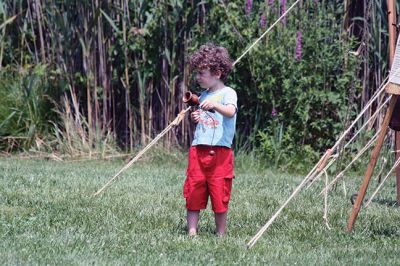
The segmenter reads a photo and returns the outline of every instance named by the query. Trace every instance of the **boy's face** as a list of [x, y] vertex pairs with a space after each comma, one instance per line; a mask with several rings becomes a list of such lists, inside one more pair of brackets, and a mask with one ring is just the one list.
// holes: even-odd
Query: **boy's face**
[[217, 72], [217, 74], [212, 74], [209, 69], [204, 69], [202, 70], [198, 70], [196, 74], [196, 80], [200, 87], [205, 88], [211, 88], [215, 86], [220, 82], [220, 78], [221, 74]]

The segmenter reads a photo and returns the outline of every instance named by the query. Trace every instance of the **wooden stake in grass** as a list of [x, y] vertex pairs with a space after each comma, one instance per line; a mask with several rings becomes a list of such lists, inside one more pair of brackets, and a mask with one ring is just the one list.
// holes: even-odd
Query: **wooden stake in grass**
[[178, 125], [183, 120], [185, 113], [189, 111], [191, 107], [187, 107], [189, 108], [182, 110], [174, 120], [159, 134], [143, 149], [130, 161], [116, 174], [100, 189], [95, 193], [94, 192], [93, 196], [97, 196], [98, 195], [103, 191], [116, 179], [127, 169], [135, 162], [148, 150], [162, 137], [174, 127]]

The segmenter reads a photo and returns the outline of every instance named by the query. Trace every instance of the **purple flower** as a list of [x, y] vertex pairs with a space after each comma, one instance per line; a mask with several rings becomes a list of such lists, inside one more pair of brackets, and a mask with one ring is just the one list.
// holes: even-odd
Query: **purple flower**
[[274, 6], [275, 0], [268, 0], [268, 5], [272, 13], [275, 13], [276, 11], [275, 7]]
[[252, 8], [253, 1], [251, 0], [246, 0], [246, 12], [247, 16], [250, 16]]
[[[281, 14], [283, 15], [286, 11], [286, 0], [281, 0]], [[286, 25], [286, 17], [287, 16], [283, 17], [281, 23], [284, 25]]]
[[259, 23], [262, 28], [265, 28], [266, 26], [266, 17], [265, 13], [263, 13], [260, 18], [260, 22]]
[[274, 106], [271, 113], [271, 117], [273, 117], [273, 118], [277, 116], [278, 112], [276, 108]]
[[295, 56], [295, 60], [298, 61], [301, 59], [302, 55], [302, 33], [301, 31], [297, 31], [296, 38], [296, 45]]

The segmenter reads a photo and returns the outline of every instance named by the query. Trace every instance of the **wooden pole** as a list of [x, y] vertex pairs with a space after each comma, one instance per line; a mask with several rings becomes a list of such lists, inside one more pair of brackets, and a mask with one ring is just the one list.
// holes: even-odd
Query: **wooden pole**
[[[391, 67], [394, 59], [397, 35], [396, 28], [397, 18], [395, 2], [394, 0], [388, 0], [387, 3], [388, 7], [388, 11], [389, 43], [389, 63]], [[396, 130], [395, 135], [395, 154], [396, 162], [400, 155], [400, 132]], [[400, 205], [400, 166], [396, 168], [397, 200], [397, 204]]]
[[397, 95], [392, 95], [392, 97], [387, 111], [382, 125], [381, 131], [378, 138], [377, 143], [372, 153], [371, 158], [366, 171], [365, 175], [364, 180], [359, 190], [357, 198], [352, 210], [351, 216], [350, 216], [347, 227], [347, 231], [352, 231], [354, 224], [356, 220], [363, 200], [371, 178], [380, 152], [383, 144], [384, 139], [387, 133], [389, 124], [393, 113], [394, 108], [396, 104], [398, 97]]

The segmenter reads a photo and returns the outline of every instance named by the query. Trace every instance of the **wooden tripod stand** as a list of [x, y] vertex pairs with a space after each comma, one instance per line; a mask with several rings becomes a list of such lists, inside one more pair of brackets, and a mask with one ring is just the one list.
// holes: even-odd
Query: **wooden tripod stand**
[[377, 162], [378, 157], [382, 147], [384, 139], [387, 133], [389, 126], [390, 121], [392, 117], [398, 97], [400, 94], [400, 86], [390, 86], [392, 90], [387, 92], [391, 93], [392, 95], [389, 106], [385, 115], [381, 131], [378, 137], [376, 145], [372, 152], [371, 156], [364, 178], [364, 180], [359, 190], [357, 198], [353, 207], [351, 215], [349, 219], [347, 227], [347, 231], [352, 231], [354, 224], [356, 220], [367, 189], [375, 167]]

